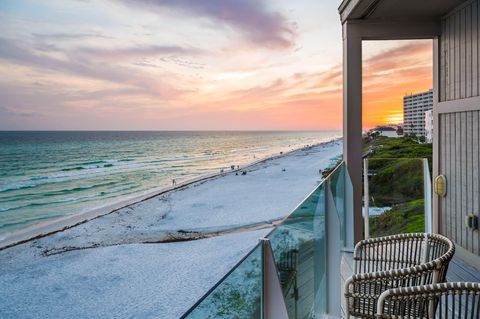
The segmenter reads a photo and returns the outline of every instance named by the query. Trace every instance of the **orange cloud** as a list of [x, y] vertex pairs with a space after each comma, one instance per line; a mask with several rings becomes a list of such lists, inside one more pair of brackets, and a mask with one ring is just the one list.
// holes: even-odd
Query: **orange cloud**
[[[69, 55], [70, 60], [41, 55], [0, 38], [4, 45], [0, 57], [27, 68], [56, 71], [67, 79], [76, 79], [66, 87], [64, 78], [48, 86], [27, 90], [22, 86], [4, 91], [5, 99], [11, 102], [14, 107], [7, 105], [0, 112], [4, 118], [39, 129], [51, 128], [66, 129], [160, 129], [180, 130], [184, 129], [213, 130], [235, 129], [294, 130], [342, 129], [342, 64], [337, 64], [322, 72], [284, 73], [268, 72], [268, 68], [259, 72], [251, 67], [241, 72], [230, 72], [230, 78], [218, 80], [204, 72], [205, 77], [162, 72], [150, 73], [142, 69], [135, 69], [130, 65], [111, 66], [93, 62], [86, 64], [74, 55]], [[432, 84], [431, 41], [419, 41], [401, 45], [374, 55], [364, 61], [363, 70], [363, 119], [365, 128], [402, 119], [403, 94], [430, 89]], [[44, 117], [49, 119], [40, 127], [35, 126], [38, 120], [31, 111], [40, 101], [49, 107], [42, 107]], [[158, 47], [142, 47], [142, 54], [164, 50]], [[137, 51], [127, 50], [121, 55], [135, 55]], [[82, 123], [82, 126], [72, 126], [72, 123]], [[19, 114], [33, 114], [28, 118]], [[58, 123], [64, 123], [65, 127], [58, 127]], [[105, 51], [105, 56], [109, 56], [110, 51]], [[9, 64], [9, 75], [13, 69]], [[55, 78], [48, 76], [50, 82]]]
[[196, 108], [197, 112], [196, 119], [201, 122], [207, 117], [212, 118], [218, 117], [219, 122], [215, 121], [219, 125], [228, 123], [228, 127], [235, 127], [251, 129], [290, 129], [295, 130], [341, 129], [342, 121], [341, 94], [341, 66], [337, 65], [327, 72], [315, 73], [295, 74], [288, 78], [279, 78], [268, 84], [225, 93], [215, 101], [209, 100], [204, 102], [205, 104]]
[[379, 53], [364, 61], [363, 68], [363, 124], [364, 128], [369, 128], [377, 125], [386, 124], [403, 121], [403, 96], [412, 92], [416, 92], [425, 91], [432, 88], [432, 41], [416, 41]]

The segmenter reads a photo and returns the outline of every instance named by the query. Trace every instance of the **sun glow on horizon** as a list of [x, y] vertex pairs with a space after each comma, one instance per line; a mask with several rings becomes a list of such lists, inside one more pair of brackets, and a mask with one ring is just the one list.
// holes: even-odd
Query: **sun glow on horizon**
[[399, 113], [393, 113], [391, 114], [386, 116], [384, 122], [386, 124], [402, 124], [404, 120], [404, 116], [403, 112]]
[[365, 57], [363, 61], [363, 128], [368, 129], [379, 125], [398, 124], [403, 123], [403, 98], [406, 92], [422, 92], [431, 89], [433, 76], [432, 61], [433, 49], [432, 40], [417, 40], [413, 41], [366, 41], [363, 46]]

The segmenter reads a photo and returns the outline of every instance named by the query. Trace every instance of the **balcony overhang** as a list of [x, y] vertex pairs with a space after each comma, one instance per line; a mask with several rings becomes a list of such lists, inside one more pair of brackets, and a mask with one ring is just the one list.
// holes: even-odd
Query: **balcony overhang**
[[438, 20], [443, 16], [450, 12], [451, 10], [467, 1], [464, 0], [377, 0], [344, 0], [339, 7], [339, 11], [342, 24], [350, 20], [373, 20], [396, 21], [400, 20], [407, 21], [415, 21]]

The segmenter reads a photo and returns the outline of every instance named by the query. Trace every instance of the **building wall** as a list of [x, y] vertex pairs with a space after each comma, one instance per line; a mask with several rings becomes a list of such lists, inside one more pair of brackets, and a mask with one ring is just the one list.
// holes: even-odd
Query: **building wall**
[[439, 97], [441, 101], [448, 101], [462, 99], [479, 95], [480, 90], [479, 71], [479, 40], [480, 30], [479, 25], [480, 7], [477, 1], [469, 1], [466, 5], [456, 9], [442, 20], [442, 34], [439, 45], [440, 55], [440, 72], [439, 77], [440, 93]]
[[441, 198], [440, 206], [441, 212], [440, 232], [453, 240], [459, 245], [471, 252], [480, 255], [479, 244], [479, 230], [475, 231], [465, 226], [465, 217], [470, 213], [478, 214], [480, 210], [479, 193], [480, 188], [479, 179], [480, 174], [479, 163], [480, 154], [479, 149], [480, 132], [479, 127], [480, 111], [447, 113], [441, 114], [439, 123], [442, 128], [440, 135], [441, 145], [440, 152], [441, 174], [445, 174], [447, 181], [447, 192], [445, 197]]
[[425, 141], [428, 143], [432, 143], [433, 141], [433, 110], [430, 110], [425, 112], [425, 124], [424, 122], [425, 128]]
[[398, 138], [399, 136], [396, 131], [379, 131], [380, 135], [383, 136], [393, 138]]
[[438, 103], [436, 103], [434, 113], [438, 118], [434, 134], [438, 141], [438, 148], [435, 152], [438, 162], [438, 174], [446, 175], [447, 185], [447, 193], [445, 197], [438, 199], [439, 231], [453, 240], [467, 251], [474, 255], [480, 256], [480, 240], [479, 231], [468, 228], [465, 224], [465, 217], [472, 212], [480, 218], [480, 171], [479, 167], [480, 151], [480, 100], [479, 96], [480, 90], [479, 72], [480, 51], [479, 44], [480, 27], [479, 22], [480, 12], [479, 0], [468, 1], [442, 18], [442, 33], [438, 41]]
[[421, 93], [409, 95], [404, 96], [404, 134], [414, 134], [418, 136], [425, 136], [425, 112], [432, 109], [433, 105], [433, 90], [429, 90]]

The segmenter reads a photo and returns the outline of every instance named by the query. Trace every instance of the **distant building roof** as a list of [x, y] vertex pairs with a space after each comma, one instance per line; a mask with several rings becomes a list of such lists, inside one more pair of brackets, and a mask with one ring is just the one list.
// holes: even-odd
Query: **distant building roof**
[[381, 131], [394, 131], [398, 130], [394, 127], [390, 126], [380, 126], [376, 127], [372, 130]]

